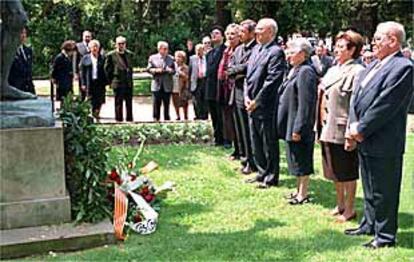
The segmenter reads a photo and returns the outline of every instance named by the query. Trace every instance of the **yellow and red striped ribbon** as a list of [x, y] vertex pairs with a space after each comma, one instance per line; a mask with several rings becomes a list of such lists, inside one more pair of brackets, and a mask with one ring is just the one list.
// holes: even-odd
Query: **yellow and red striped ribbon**
[[125, 235], [123, 233], [124, 226], [126, 221], [128, 206], [128, 199], [124, 192], [122, 191], [116, 183], [114, 183], [115, 193], [115, 207], [113, 220], [115, 236], [118, 240], [123, 240], [125, 239]]

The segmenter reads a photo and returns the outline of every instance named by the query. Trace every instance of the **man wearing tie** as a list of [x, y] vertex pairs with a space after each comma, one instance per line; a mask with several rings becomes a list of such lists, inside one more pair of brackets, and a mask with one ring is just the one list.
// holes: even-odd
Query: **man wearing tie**
[[35, 90], [32, 77], [32, 70], [33, 58], [32, 51], [31, 47], [26, 46], [28, 29], [25, 26], [20, 33], [20, 41], [21, 45], [18, 48], [13, 62], [10, 71], [8, 78], [9, 84], [20, 90], [34, 94], [35, 94]]
[[286, 66], [284, 53], [275, 40], [278, 28], [275, 20], [268, 18], [263, 18], [258, 23], [255, 30], [258, 44], [253, 48], [248, 64], [244, 90], [246, 110], [249, 114], [249, 125], [251, 134], [253, 154], [255, 162], [258, 172], [255, 178], [246, 180], [246, 182], [258, 182], [258, 188], [267, 188], [271, 186], [277, 186], [279, 181], [279, 149], [276, 126], [277, 120], [278, 96], [278, 90], [283, 80]]
[[193, 96], [193, 102], [195, 114], [195, 119], [208, 120], [208, 111], [207, 104], [205, 100], [206, 78], [206, 58], [204, 54], [204, 48], [203, 44], [197, 44], [195, 48], [196, 54], [190, 57], [189, 64], [189, 73], [190, 79], [189, 84], [190, 90]]
[[374, 55], [379, 59], [369, 65], [366, 70], [362, 72], [352, 100], [350, 111], [350, 123], [348, 136], [358, 142], [358, 151], [361, 168], [361, 175], [364, 194], [364, 215], [358, 228], [345, 230], [346, 235], [374, 235], [374, 239], [363, 246], [374, 249], [395, 246], [396, 241], [398, 210], [406, 132], [407, 114], [409, 103], [413, 95], [413, 66], [410, 61], [404, 59], [400, 50], [405, 38], [404, 26], [395, 22], [385, 22], [378, 25], [373, 41], [374, 47]]

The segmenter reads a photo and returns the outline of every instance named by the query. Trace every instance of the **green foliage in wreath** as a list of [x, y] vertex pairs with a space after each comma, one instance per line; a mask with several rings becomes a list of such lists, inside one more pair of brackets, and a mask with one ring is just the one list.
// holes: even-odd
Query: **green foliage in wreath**
[[59, 112], [59, 117], [63, 124], [64, 130], [65, 164], [66, 182], [71, 199], [72, 217], [77, 222], [97, 222], [112, 214], [111, 213], [105, 185], [106, 173], [106, 166], [110, 146], [106, 141], [102, 130], [93, 124], [93, 120], [90, 115], [91, 107], [89, 101], [82, 101], [78, 98], [74, 99], [70, 94], [64, 101]]

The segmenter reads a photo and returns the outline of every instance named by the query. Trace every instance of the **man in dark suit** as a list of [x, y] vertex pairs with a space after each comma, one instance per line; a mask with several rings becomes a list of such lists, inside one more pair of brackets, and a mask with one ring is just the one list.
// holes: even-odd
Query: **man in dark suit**
[[251, 173], [257, 171], [253, 157], [248, 120], [248, 116], [245, 105], [243, 88], [247, 71], [248, 61], [252, 52], [253, 47], [256, 45], [255, 36], [255, 29], [256, 23], [252, 20], [246, 20], [240, 23], [241, 28], [240, 33], [240, 39], [243, 44], [236, 48], [232, 57], [231, 63], [228, 69], [228, 76], [235, 79], [235, 88], [232, 90], [234, 99], [233, 103], [236, 105], [234, 113], [234, 117], [235, 129], [240, 151], [244, 159], [242, 159], [242, 167], [241, 172], [246, 175]]
[[322, 42], [317, 45], [315, 49], [315, 53], [316, 54], [311, 57], [312, 63], [319, 77], [323, 77], [326, 73], [328, 69], [332, 66], [333, 62], [333, 58], [324, 53], [328, 51], [327, 50], [323, 43], [324, 42]]
[[153, 117], [154, 121], [160, 121], [160, 114], [161, 104], [163, 105], [164, 113], [164, 120], [170, 120], [169, 110], [170, 106], [170, 101], [171, 95], [173, 88], [173, 76], [175, 73], [175, 67], [174, 58], [168, 54], [169, 48], [168, 43], [164, 41], [159, 41], [157, 45], [158, 53], [150, 56], [148, 60], [148, 64], [147, 68], [149, 73], [153, 75], [153, 78], [151, 84], [151, 90], [153, 98]]
[[76, 57], [76, 73], [78, 74], [79, 86], [79, 90], [81, 97], [82, 101], [86, 98], [87, 92], [86, 90], [82, 88], [81, 82], [81, 78], [79, 75], [79, 65], [81, 60], [85, 55], [90, 53], [90, 50], [88, 46], [89, 43], [92, 39], [92, 34], [91, 32], [86, 30], [87, 31], [83, 31], [82, 36], [82, 42], [80, 42], [76, 43], [77, 50]]
[[125, 100], [126, 112], [126, 121], [132, 122], [133, 120], [132, 97], [133, 99], [133, 78], [132, 53], [126, 49], [126, 39], [122, 36], [118, 36], [116, 39], [116, 49], [108, 53], [106, 59], [104, 68], [106, 73], [107, 78], [115, 94], [115, 117], [116, 121], [123, 121], [123, 104]]
[[218, 88], [217, 77], [219, 64], [221, 60], [224, 50], [226, 47], [223, 43], [223, 28], [219, 26], [214, 26], [211, 31], [211, 41], [215, 47], [207, 53], [206, 58], [207, 65], [206, 74], [206, 90], [205, 99], [207, 100], [208, 106], [212, 121], [214, 132], [214, 141], [215, 145], [223, 145], [224, 142], [223, 137], [223, 123], [221, 106], [218, 100]]
[[25, 45], [27, 41], [28, 30], [25, 26], [20, 33], [20, 41], [21, 45], [18, 48], [13, 62], [10, 71], [8, 78], [9, 84], [15, 87], [20, 90], [34, 94], [35, 94], [35, 90], [32, 77], [33, 52], [31, 47]]
[[405, 37], [404, 26], [395, 22], [386, 22], [378, 25], [373, 42], [375, 46], [374, 54], [378, 59], [370, 64], [360, 77], [354, 93], [350, 110], [350, 119], [349, 136], [358, 142], [358, 151], [361, 168], [361, 173], [364, 196], [364, 215], [358, 229], [348, 229], [344, 232], [349, 235], [374, 235], [374, 239], [363, 245], [368, 248], [378, 248], [390, 246], [395, 246], [396, 239], [399, 197], [402, 173], [403, 157], [406, 135], [407, 110], [414, 91], [413, 84], [413, 64], [403, 57], [400, 50]]
[[286, 66], [284, 51], [276, 43], [275, 38], [278, 30], [276, 21], [270, 18], [263, 18], [258, 23], [256, 27], [256, 39], [258, 43], [253, 49], [248, 64], [247, 72], [244, 89], [245, 93], [245, 101], [246, 109], [249, 114], [249, 123], [251, 135], [254, 159], [258, 172], [255, 178], [246, 180], [246, 182], [259, 182], [258, 188], [266, 188], [272, 186], [277, 186], [279, 181], [279, 148], [276, 127], [277, 119], [278, 97], [278, 90], [282, 82]]

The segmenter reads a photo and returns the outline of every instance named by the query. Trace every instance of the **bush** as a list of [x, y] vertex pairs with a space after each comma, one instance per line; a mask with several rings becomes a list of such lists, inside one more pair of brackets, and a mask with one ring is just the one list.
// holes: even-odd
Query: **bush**
[[140, 143], [145, 140], [145, 144], [155, 144], [178, 143], [188, 144], [189, 143], [206, 143], [211, 141], [212, 135], [211, 124], [204, 122], [197, 122], [195, 123], [168, 123], [146, 124], [124, 125], [103, 125], [99, 127], [102, 131], [107, 139], [113, 144], [130, 144], [135, 145]]
[[78, 98], [74, 100], [72, 96], [68, 96], [62, 104], [62, 108], [59, 111], [59, 116], [63, 123], [64, 129], [65, 164], [66, 182], [71, 199], [71, 206], [73, 219], [77, 222], [96, 222], [112, 215], [109, 209], [110, 205], [106, 197], [107, 195], [105, 184], [108, 155], [110, 146], [106, 141], [101, 128], [97, 128], [90, 116], [91, 109], [90, 102], [82, 101]]

